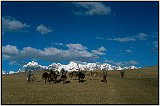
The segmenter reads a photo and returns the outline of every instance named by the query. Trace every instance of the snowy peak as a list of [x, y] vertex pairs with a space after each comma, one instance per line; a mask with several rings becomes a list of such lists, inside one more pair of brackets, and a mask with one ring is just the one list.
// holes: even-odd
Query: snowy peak
[[33, 62], [30, 62], [23, 66], [22, 68], [24, 68], [24, 71], [33, 70], [41, 70], [45, 67], [40, 65], [39, 66], [38, 62], [31, 61]]
[[113, 66], [107, 63], [98, 63], [100, 62], [93, 63], [89, 63], [78, 61], [70, 61], [69, 64], [65, 65], [58, 63], [52, 63], [51, 65], [47, 66], [42, 66], [37, 63], [37, 62], [31, 61], [33, 62], [30, 62], [22, 67], [25, 67], [26, 69], [33, 68], [30, 70], [34, 70], [35, 67], [36, 71], [38, 69], [43, 69], [41, 70], [47, 69], [52, 70], [50, 69], [59, 71], [63, 68], [65, 69], [63, 70], [70, 71], [87, 70], [90, 71], [96, 70], [100, 70], [104, 69], [109, 70], [116, 70], [131, 69], [139, 69], [135, 66], [130, 66], [121, 68], [123, 67], [120, 66]]
[[2, 74], [8, 74], [6, 71], [2, 70]]
[[23, 67], [34, 66], [34, 67], [39, 66], [38, 62], [31, 61], [33, 62], [30, 62], [23, 66]]
[[[29, 70], [33, 71], [34, 70], [52, 70], [61, 71], [62, 67], [65, 71], [76, 71], [83, 70], [81, 71], [85, 70], [89, 71], [98, 70], [103, 70], [101, 69], [110, 70], [117, 70], [132, 69], [139, 69], [135, 66], [128, 66], [124, 67], [118, 66], [113, 66], [107, 63], [100, 63], [98, 62], [94, 63], [90, 63], [78, 61], [70, 61], [70, 63], [66, 65], [65, 65], [58, 63], [52, 63], [51, 65], [47, 66], [43, 66], [38, 64], [38, 62], [33, 61], [31, 62], [30, 62], [25, 65], [20, 69], [17, 72], [11, 71], [8, 73], [11, 74], [20, 72], [24, 72]], [[6, 72], [2, 70], [2, 74], [9, 74], [7, 73]]]

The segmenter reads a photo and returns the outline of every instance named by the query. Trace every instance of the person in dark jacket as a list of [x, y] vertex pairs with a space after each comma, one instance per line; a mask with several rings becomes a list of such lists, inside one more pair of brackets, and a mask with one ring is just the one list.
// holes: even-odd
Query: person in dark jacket
[[125, 71], [124, 70], [120, 70], [121, 77], [124, 78]]
[[27, 75], [27, 79], [29, 83], [30, 82], [32, 74], [31, 75], [31, 70], [29, 70]]

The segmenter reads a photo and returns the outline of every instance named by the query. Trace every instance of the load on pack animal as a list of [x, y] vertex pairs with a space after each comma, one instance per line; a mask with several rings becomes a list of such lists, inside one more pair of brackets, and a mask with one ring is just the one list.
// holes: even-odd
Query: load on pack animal
[[74, 78], [72, 77], [78, 78], [79, 82], [79, 83], [83, 81], [82, 80], [85, 78], [85, 74], [83, 74], [83, 73], [79, 71], [78, 72], [76, 71], [72, 71], [74, 72], [70, 72], [69, 75], [70, 78]]
[[61, 81], [63, 81], [63, 85], [64, 84], [67, 78], [66, 73], [62, 67], [61, 73], [62, 73], [61, 77]]
[[49, 72], [51, 73], [45, 72], [42, 74], [42, 79], [46, 80], [45, 81], [45, 84], [47, 80], [50, 84], [53, 80], [53, 83], [56, 83], [58, 75], [52, 70]]

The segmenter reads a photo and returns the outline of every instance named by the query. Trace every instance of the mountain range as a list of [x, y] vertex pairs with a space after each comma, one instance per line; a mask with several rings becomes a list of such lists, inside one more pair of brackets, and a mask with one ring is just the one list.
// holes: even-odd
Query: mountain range
[[134, 66], [127, 66], [123, 67], [119, 66], [113, 66], [107, 63], [100, 63], [98, 62], [94, 63], [90, 63], [78, 61], [70, 61], [70, 63], [66, 65], [65, 65], [58, 63], [54, 63], [48, 66], [43, 66], [38, 64], [38, 62], [32, 61], [30, 62], [25, 65], [20, 69], [17, 72], [11, 71], [8, 73], [7, 72], [2, 70], [2, 74], [12, 74], [20, 72], [24, 72], [30, 70], [32, 71], [37, 70], [54, 70], [59, 71], [63, 68], [66, 71], [74, 71], [83, 70], [81, 71], [85, 70], [89, 71], [98, 70], [103, 70], [101, 69], [110, 70], [117, 70], [132, 69], [138, 69], [138, 67]]

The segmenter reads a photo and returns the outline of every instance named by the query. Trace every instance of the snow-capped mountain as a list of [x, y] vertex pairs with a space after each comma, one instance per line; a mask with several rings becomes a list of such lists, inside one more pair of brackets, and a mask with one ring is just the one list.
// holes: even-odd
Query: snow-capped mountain
[[2, 70], [2, 74], [8, 74], [6, 71]]
[[[11, 71], [8, 73], [11, 74], [20, 72], [24, 72], [29, 70], [33, 71], [34, 70], [52, 70], [61, 71], [62, 67], [65, 71], [76, 71], [83, 70], [81, 71], [85, 70], [90, 71], [97, 70], [101, 70], [103, 69], [108, 70], [116, 70], [131, 69], [139, 69], [135, 66], [128, 66], [124, 67], [118, 66], [113, 66], [107, 63], [100, 63], [98, 62], [94, 63], [90, 63], [78, 61], [70, 61], [70, 63], [66, 65], [65, 65], [58, 63], [54, 63], [48, 66], [43, 66], [38, 64], [38, 62], [31, 61], [33, 62], [30, 62], [25, 65], [20, 69], [17, 72]], [[6, 72], [2, 71], [2, 74], [6, 74]]]
[[37, 63], [39, 62], [35, 62], [33, 61], [31, 62], [30, 62], [23, 66], [23, 67], [25, 71], [32, 70], [42, 70], [42, 66]]
[[[139, 69], [135, 66], [127, 66], [129, 67], [125, 67], [122, 69]], [[140, 68], [140, 67], [139, 66], [139, 68]]]
[[11, 71], [10, 70], [9, 74], [13, 74], [17, 72]]
[[58, 63], [54, 63], [48, 66], [42, 66], [40, 65], [36, 62], [32, 61], [22, 67], [25, 67], [25, 70], [29, 70], [27, 69], [34, 70], [43, 70], [47, 69], [52, 70], [50, 69], [60, 71], [62, 68], [67, 71], [71, 71], [86, 70], [91, 71], [96, 70], [100, 70], [104, 69], [109, 70], [116, 70], [131, 69], [139, 69], [135, 66], [130, 66], [121, 68], [123, 67], [120, 66], [113, 66], [107, 63], [98, 63], [100, 62], [93, 63], [89, 63], [77, 61], [70, 61], [70, 63], [66, 65], [65, 65]]

